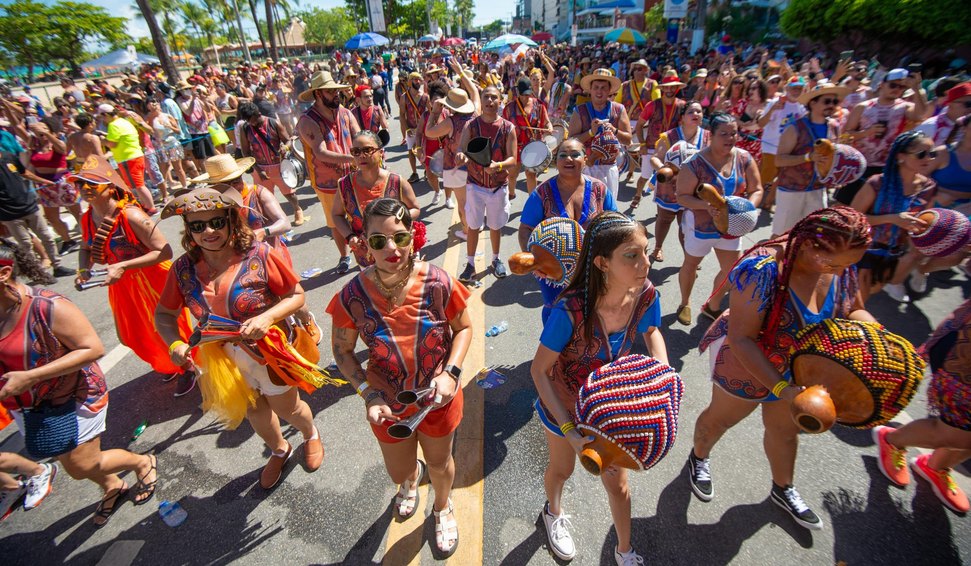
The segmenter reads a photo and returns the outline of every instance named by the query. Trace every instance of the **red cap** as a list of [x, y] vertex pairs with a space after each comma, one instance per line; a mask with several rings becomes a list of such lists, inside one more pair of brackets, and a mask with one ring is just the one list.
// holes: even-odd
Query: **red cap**
[[354, 92], [355, 97], [360, 97], [365, 90], [371, 90], [371, 87], [367, 85], [359, 85], [355, 87]]
[[971, 81], [966, 81], [946, 91], [945, 105], [949, 104], [961, 98], [971, 96]]

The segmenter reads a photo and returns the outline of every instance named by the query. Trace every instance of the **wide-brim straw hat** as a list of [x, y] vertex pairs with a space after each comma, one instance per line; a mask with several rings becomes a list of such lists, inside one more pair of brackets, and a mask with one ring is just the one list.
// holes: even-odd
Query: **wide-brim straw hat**
[[211, 186], [206, 186], [184, 192], [176, 196], [165, 205], [161, 211], [160, 220], [175, 216], [183, 216], [190, 213], [237, 208], [243, 208], [243, 199], [241, 194], [234, 189], [229, 188], [221, 191]]
[[331, 73], [327, 71], [319, 71], [313, 74], [309, 87], [298, 95], [298, 100], [302, 102], [313, 102], [314, 98], [313, 93], [318, 90], [339, 90], [349, 88], [349, 85], [338, 83], [334, 80]]
[[425, 76], [435, 73], [440, 72], [444, 73], [445, 69], [434, 64], [433, 64], [425, 70], [424, 73]]
[[835, 85], [827, 81], [820, 81], [815, 88], [806, 91], [801, 94], [797, 101], [799, 104], [806, 105], [813, 99], [817, 97], [829, 94], [836, 94], [841, 100], [851, 93], [852, 88]]
[[632, 69], [637, 66], [643, 67], [644, 68], [648, 70], [650, 69], [650, 65], [644, 59], [640, 59], [636, 61], [635, 61], [630, 64], [630, 68]]
[[206, 173], [192, 179], [191, 182], [196, 183], [218, 183], [231, 181], [240, 177], [255, 164], [255, 158], [251, 157], [245, 157], [238, 160], [233, 158], [232, 154], [220, 154], [215, 156], [207, 158], [204, 162]]
[[442, 100], [442, 105], [454, 112], [465, 114], [473, 112], [475, 108], [474, 102], [470, 100], [468, 94], [462, 89], [454, 88], [449, 90], [446, 98]]
[[678, 87], [684, 87], [685, 83], [681, 81], [676, 71], [670, 70], [665, 72], [659, 85], [660, 88], [673, 86]]
[[614, 94], [620, 89], [622, 84], [619, 78], [613, 75], [613, 74], [610, 70], [602, 68], [598, 68], [588, 75], [584, 76], [581, 80], [581, 88], [586, 92], [590, 92], [592, 82], [597, 81], [607, 81], [610, 85], [610, 94]]

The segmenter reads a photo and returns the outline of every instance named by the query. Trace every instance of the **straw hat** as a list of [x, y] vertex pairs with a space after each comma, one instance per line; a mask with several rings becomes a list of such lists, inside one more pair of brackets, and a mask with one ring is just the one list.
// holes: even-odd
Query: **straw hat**
[[95, 154], [91, 154], [85, 160], [78, 172], [69, 175], [65, 178], [69, 182], [85, 181], [96, 184], [104, 184], [109, 183], [127, 191], [131, 190], [127, 184], [110, 164], [105, 157]]
[[206, 186], [182, 193], [175, 197], [166, 204], [161, 211], [160, 220], [178, 215], [183, 216], [190, 213], [243, 207], [243, 200], [239, 192], [231, 188], [223, 191], [218, 190], [211, 186]]
[[338, 83], [334, 80], [330, 72], [324, 71], [318, 71], [312, 76], [309, 87], [298, 95], [298, 100], [302, 102], [313, 102], [314, 98], [313, 93], [317, 90], [337, 90], [349, 88], [349, 85]]
[[424, 73], [426, 76], [431, 74], [441, 72], [445, 73], [445, 69], [437, 66], [438, 65], [433, 64], [425, 70]]
[[442, 105], [456, 113], [467, 114], [473, 112], [475, 108], [474, 102], [469, 99], [468, 94], [463, 90], [458, 88], [454, 88], [449, 90], [446, 98], [442, 100]]
[[630, 64], [630, 68], [633, 70], [634, 67], [639, 66], [649, 70], [650, 68], [649, 64], [644, 59], [640, 59], [636, 61], [635, 61]]
[[592, 82], [597, 81], [607, 81], [610, 85], [610, 94], [616, 93], [621, 87], [621, 82], [619, 78], [613, 75], [613, 74], [610, 70], [602, 68], [598, 68], [588, 75], [584, 76], [581, 80], [581, 88], [586, 92], [590, 92]]
[[238, 160], [234, 159], [231, 154], [220, 154], [209, 158], [204, 161], [206, 173], [192, 179], [191, 182], [196, 183], [207, 182], [214, 183], [227, 182], [238, 178], [251, 167], [255, 164], [255, 158], [249, 157], [245, 157]]
[[834, 94], [841, 99], [846, 97], [853, 90], [847, 87], [838, 86], [828, 81], [821, 80], [817, 84], [815, 88], [804, 92], [799, 97], [797, 101], [799, 104], [808, 105], [811, 100], [822, 95]]
[[176, 86], [176, 90], [183, 90], [190, 89], [192, 88], [190, 84], [184, 79], [180, 79], [182, 80], [179, 80]]
[[672, 86], [680, 87], [684, 87], [686, 85], [680, 79], [677, 72], [673, 70], [669, 70], [665, 72], [659, 85], [660, 88]]

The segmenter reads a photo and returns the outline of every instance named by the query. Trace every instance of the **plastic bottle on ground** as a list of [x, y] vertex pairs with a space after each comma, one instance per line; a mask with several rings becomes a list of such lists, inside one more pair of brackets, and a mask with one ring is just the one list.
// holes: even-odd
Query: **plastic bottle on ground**
[[177, 527], [183, 523], [187, 518], [187, 513], [178, 502], [172, 502], [165, 500], [159, 504], [159, 515], [166, 524], [171, 527]]

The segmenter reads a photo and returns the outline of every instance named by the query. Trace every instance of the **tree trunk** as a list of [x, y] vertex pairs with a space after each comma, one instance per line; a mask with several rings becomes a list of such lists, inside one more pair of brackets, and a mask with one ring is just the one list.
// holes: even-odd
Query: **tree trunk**
[[256, 4], [255, 0], [248, 0], [249, 5], [258, 35], [259, 39], [264, 51], [264, 59], [268, 52], [266, 43], [263, 32], [260, 26], [260, 21], [258, 17], [256, 8]]
[[265, 0], [265, 6], [267, 30], [268, 35], [269, 35], [270, 49], [269, 57], [275, 61], [279, 59], [279, 56], [277, 46], [277, 36], [274, 23], [273, 4], [272, 0]]
[[150, 33], [157, 57], [160, 59], [160, 63], [169, 83], [175, 85], [181, 78], [179, 72], [172, 60], [167, 46], [165, 42], [157, 21], [151, 8], [148, 4], [148, 0], [136, 0]]

